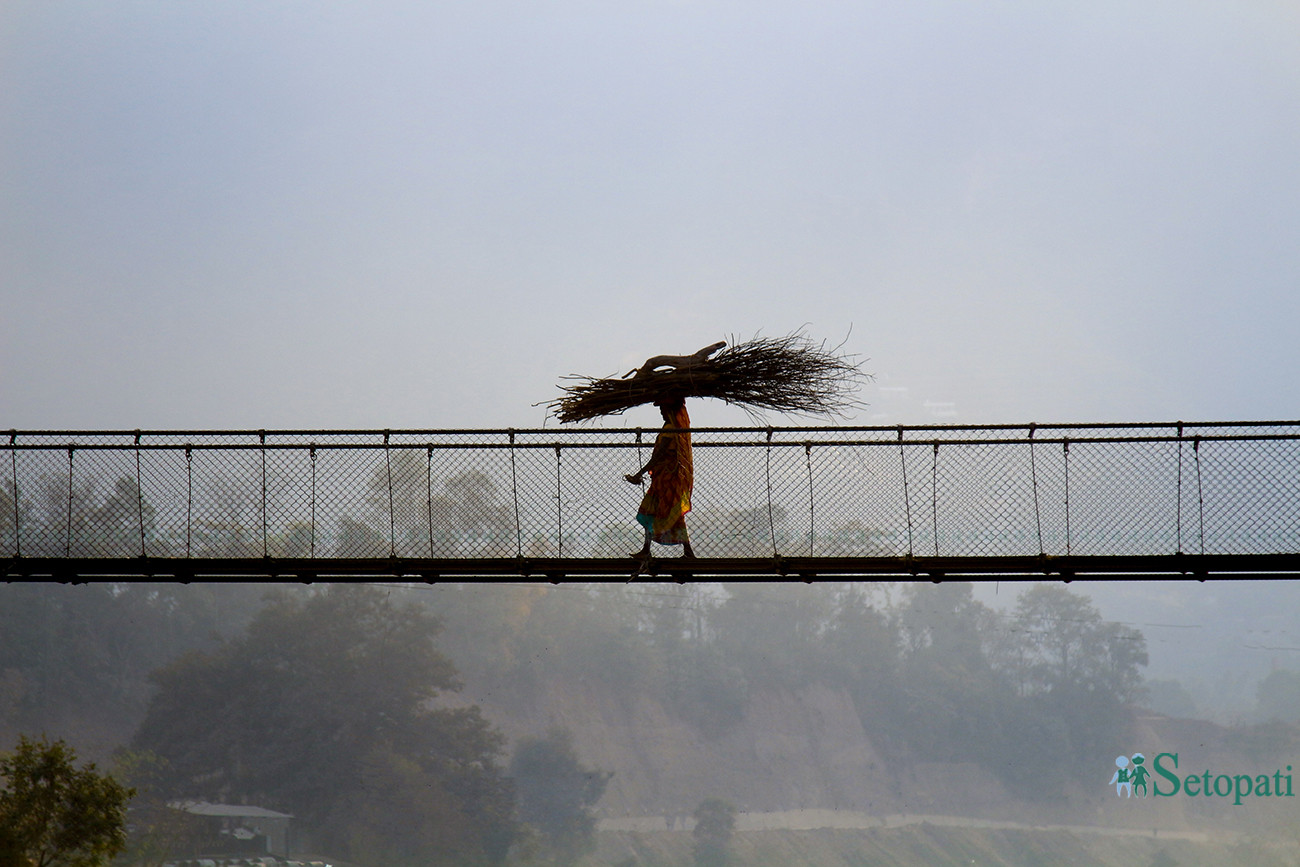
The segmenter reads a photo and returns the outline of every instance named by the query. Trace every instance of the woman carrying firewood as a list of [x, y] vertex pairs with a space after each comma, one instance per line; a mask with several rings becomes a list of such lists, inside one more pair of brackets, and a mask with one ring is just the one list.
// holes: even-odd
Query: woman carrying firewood
[[636, 518], [646, 531], [643, 549], [631, 555], [645, 562], [650, 556], [651, 541], [667, 545], [683, 545], [683, 557], [693, 558], [694, 554], [689, 539], [684, 515], [690, 511], [693, 485], [693, 465], [689, 418], [683, 397], [666, 397], [655, 401], [663, 417], [664, 427], [657, 437], [650, 460], [637, 472], [623, 476], [629, 483], [640, 485], [646, 472], [651, 476], [650, 485], [642, 500]]
[[752, 412], [770, 410], [784, 413], [839, 414], [859, 405], [853, 396], [861, 373], [851, 358], [797, 333], [780, 338], [758, 338], [728, 347], [725, 341], [716, 342], [690, 355], [658, 355], [618, 378], [567, 377], [579, 382], [560, 386], [565, 395], [547, 404], [562, 423], [582, 422], [623, 413], [630, 408], [653, 402], [659, 407], [665, 421], [648, 464], [624, 479], [640, 486], [647, 471], [652, 481], [640, 504], [636, 520], [646, 529], [643, 549], [631, 555], [640, 561], [634, 577], [649, 565], [651, 542], [683, 546], [684, 558], [694, 558], [684, 516], [690, 511], [693, 480], [691, 438], [684, 398], [715, 398]]

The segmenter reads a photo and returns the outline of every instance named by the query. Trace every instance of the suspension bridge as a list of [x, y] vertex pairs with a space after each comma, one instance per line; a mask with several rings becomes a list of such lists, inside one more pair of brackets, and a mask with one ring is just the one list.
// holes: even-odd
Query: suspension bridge
[[[642, 491], [622, 479], [648, 459], [657, 428], [567, 428], [522, 430], [8, 431], [8, 467], [0, 468], [0, 558], [7, 578], [171, 577], [177, 579], [404, 577], [427, 580], [459, 577], [632, 578], [642, 532], [633, 519]], [[642, 576], [676, 580], [719, 577], [976, 577], [1007, 579], [1103, 575], [1184, 576], [1300, 574], [1300, 421], [1043, 425], [701, 428], [693, 430], [696, 485], [688, 522], [697, 559], [683, 560], [661, 547]]]

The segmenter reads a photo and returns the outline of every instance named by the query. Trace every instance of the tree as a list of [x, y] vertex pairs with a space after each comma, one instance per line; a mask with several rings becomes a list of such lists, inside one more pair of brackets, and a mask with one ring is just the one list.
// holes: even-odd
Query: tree
[[94, 534], [91, 539], [85, 540], [91, 552], [98, 555], [119, 557], [141, 555], [156, 536], [156, 508], [143, 497], [136, 478], [123, 476], [116, 479], [112, 490], [105, 498], [101, 505], [92, 512], [87, 525], [87, 534]]
[[[1130, 714], [1129, 706], [1141, 696], [1142, 678], [1138, 668], [1147, 664], [1146, 642], [1139, 630], [1117, 623], [1104, 621], [1088, 598], [1057, 585], [1039, 584], [1020, 595], [1012, 623], [1021, 649], [1016, 653], [1011, 676], [1020, 683], [1031, 712], [1062, 737], [1053, 749], [1054, 755], [1073, 757], [1078, 763], [1119, 749]], [[1015, 740], [1045, 744], [1049, 737], [1028, 738], [1022, 731]], [[1063, 769], [1066, 763], [1058, 759], [1054, 767]]]
[[873, 604], [870, 591], [857, 584], [849, 584], [837, 590], [834, 616], [822, 642], [826, 672], [832, 683], [846, 687], [853, 698], [859, 714], [879, 748], [892, 749], [906, 739], [907, 728], [894, 710], [905, 705], [901, 687], [898, 652], [899, 634], [897, 620]]
[[589, 810], [602, 796], [612, 774], [586, 768], [581, 765], [573, 747], [571, 734], [564, 729], [552, 729], [544, 739], [526, 738], [520, 740], [510, 770], [517, 790], [519, 817], [540, 833], [543, 853], [556, 864], [570, 864], [594, 849], [595, 818]]
[[19, 540], [19, 534], [21, 527], [22, 510], [16, 487], [12, 481], [0, 482], [0, 552], [7, 556], [15, 556], [20, 549]]
[[1024, 592], [1017, 601], [1015, 623], [1026, 649], [1022, 676], [1030, 694], [1084, 692], [1099, 693], [1123, 703], [1136, 699], [1140, 693], [1142, 680], [1138, 667], [1148, 663], [1144, 636], [1137, 630], [1117, 623], [1103, 621], [1100, 614], [1087, 597], [1071, 592], [1063, 586], [1039, 584]]
[[0, 723], [9, 722], [17, 731], [64, 723], [91, 725], [98, 739], [121, 742], [130, 738], [150, 698], [149, 673], [186, 652], [216, 644], [220, 634], [236, 634], [251, 620], [265, 587], [239, 584], [187, 585], [141, 582], [103, 583], [75, 586], [53, 583], [0, 583]]
[[381, 551], [387, 553], [390, 543], [399, 554], [407, 556], [513, 555], [515, 544], [513, 512], [501, 498], [493, 477], [479, 470], [464, 471], [438, 482], [432, 475], [432, 457], [422, 448], [396, 448], [371, 473], [366, 486], [365, 509], [360, 521], [352, 519], [340, 528], [353, 534], [339, 541], [340, 556]]
[[0, 760], [0, 864], [28, 867], [98, 867], [126, 848], [126, 805], [135, 793], [108, 776], [97, 772], [93, 763], [79, 770], [75, 765], [75, 752], [62, 741], [32, 741], [22, 735], [15, 751]]
[[[422, 863], [492, 863], [504, 857], [512, 829], [513, 793], [497, 762], [505, 739], [488, 725], [476, 707], [454, 710], [431, 709], [428, 704], [441, 692], [460, 688], [453, 665], [434, 645], [438, 622], [416, 606], [396, 607], [381, 589], [358, 585], [334, 585], [304, 596], [272, 598], [244, 635], [213, 654], [192, 654], [156, 674], [157, 692], [135, 739], [135, 748], [156, 751], [174, 768], [169, 784], [176, 796], [221, 800], [238, 799], [294, 814], [315, 832], [323, 844], [360, 860], [371, 860], [368, 844], [378, 838], [371, 827], [382, 814], [369, 806], [390, 787], [422, 796], [410, 813], [411, 823], [394, 830], [405, 839], [388, 841]], [[454, 837], [456, 847], [440, 845]]]
[[992, 613], [973, 597], [971, 584], [963, 582], [946, 582], [936, 585], [911, 585], [897, 620], [904, 651], [900, 662], [901, 725], [911, 746], [930, 761], [988, 761], [1000, 730], [998, 719], [1000, 706], [1005, 703], [1002, 685], [987, 656], [986, 637], [993, 633], [991, 626]]
[[1170, 717], [1187, 719], [1196, 717], [1197, 709], [1194, 697], [1179, 681], [1172, 679], [1152, 679], [1145, 682], [1146, 700], [1145, 706], [1151, 710]]
[[131, 805], [127, 844], [121, 861], [134, 867], [160, 867], [178, 852], [195, 851], [198, 844], [208, 836], [208, 830], [200, 817], [170, 806], [162, 786], [168, 770], [166, 760], [150, 752], [120, 749], [113, 755], [113, 775], [135, 789], [136, 794]]
[[720, 798], [708, 798], [699, 804], [692, 815], [695, 820], [693, 851], [697, 867], [724, 867], [730, 860], [730, 844], [734, 829], [736, 817], [736, 808], [730, 803]]
[[1261, 681], [1257, 688], [1257, 716], [1262, 721], [1280, 721], [1290, 723], [1300, 721], [1300, 672], [1278, 669], [1273, 671]]
[[831, 616], [825, 591], [818, 585], [771, 585], [736, 583], [723, 585], [729, 596], [713, 617], [717, 632], [716, 643], [727, 661], [743, 670], [750, 683], [796, 688], [806, 685], [820, 675], [818, 653]]
[[1179, 862], [1170, 855], [1166, 850], [1162, 848], [1156, 852], [1151, 861], [1151, 867], [1178, 867]]

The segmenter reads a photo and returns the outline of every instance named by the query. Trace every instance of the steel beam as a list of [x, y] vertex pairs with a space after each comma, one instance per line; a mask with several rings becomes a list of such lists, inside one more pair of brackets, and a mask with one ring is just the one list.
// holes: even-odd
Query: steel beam
[[638, 574], [632, 558], [28, 558], [3, 560], [6, 579], [54, 578], [60, 580], [88, 580], [162, 578], [185, 581], [208, 580], [294, 579], [308, 581], [338, 578], [403, 578], [429, 581], [468, 578], [517, 578], [549, 580], [572, 578], [703, 580], [718, 578], [785, 578], [803, 580], [843, 578], [1022, 580], [1129, 577], [1183, 579], [1221, 576], [1300, 577], [1300, 554], [1248, 554], [1117, 556], [814, 557], [654, 559]]

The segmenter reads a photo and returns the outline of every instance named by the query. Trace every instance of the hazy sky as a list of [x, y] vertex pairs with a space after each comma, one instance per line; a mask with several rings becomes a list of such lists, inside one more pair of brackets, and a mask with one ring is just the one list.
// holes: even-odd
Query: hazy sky
[[[460, 2], [4, 2], [0, 9], [0, 428], [537, 427], [562, 375], [622, 373], [655, 353], [686, 353], [719, 339], [805, 330], [859, 355], [875, 378], [853, 423], [1274, 419], [1300, 417], [1300, 8], [1288, 0], [1141, 2]], [[698, 406], [696, 424], [747, 424], [738, 409]], [[611, 422], [656, 425], [651, 407]]]

